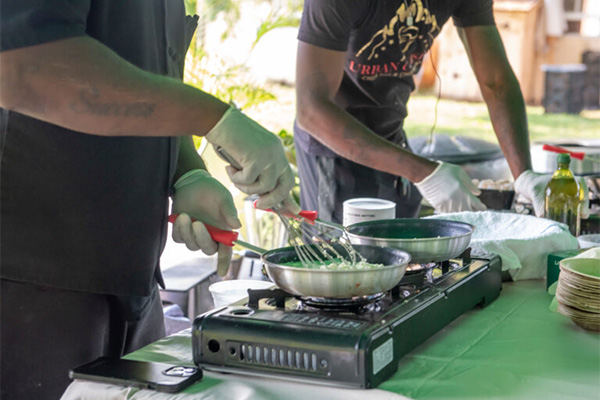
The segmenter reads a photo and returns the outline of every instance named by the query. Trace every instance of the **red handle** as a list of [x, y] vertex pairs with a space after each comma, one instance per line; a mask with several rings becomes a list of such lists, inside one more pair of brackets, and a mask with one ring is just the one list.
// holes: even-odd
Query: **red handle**
[[[286, 216], [292, 218], [298, 219], [298, 217], [299, 216], [300, 217], [311, 222], [313, 222], [317, 219], [318, 215], [318, 212], [316, 211], [305, 210], [301, 210], [298, 214], [298, 216], [290, 214], [283, 214]], [[255, 200], [253, 204], [254, 208], [257, 208], [256, 204], [258, 200]], [[264, 211], [275, 212], [271, 209], [265, 209]]]
[[547, 144], [544, 144], [542, 147], [543, 150], [550, 151], [558, 153], [567, 153], [571, 155], [574, 158], [581, 160], [583, 160], [585, 156], [585, 153], [581, 152], [576, 152], [570, 151], [561, 147]]
[[313, 222], [317, 219], [318, 215], [318, 211], [303, 210], [301, 211], [300, 211], [298, 215], [303, 218], [312, 222]]
[[[231, 247], [236, 243], [233, 242], [237, 241], [239, 233], [234, 231], [224, 230], [213, 226], [208, 224], [204, 224], [206, 227], [212, 239], [217, 242], [224, 244]], [[168, 216], [168, 221], [173, 224], [179, 215], [180, 214], [172, 214]], [[196, 221], [196, 219], [192, 218], [192, 221]]]

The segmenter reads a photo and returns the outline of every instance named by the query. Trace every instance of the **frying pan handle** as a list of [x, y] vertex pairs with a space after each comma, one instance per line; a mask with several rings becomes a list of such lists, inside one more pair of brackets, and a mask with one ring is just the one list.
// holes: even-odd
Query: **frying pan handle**
[[[221, 229], [205, 223], [204, 224], [213, 240], [231, 247], [233, 247], [238, 238], [239, 233], [234, 231], [230, 231]], [[179, 215], [175, 213], [168, 216], [168, 221], [173, 224]], [[198, 219], [192, 218], [192, 221], [196, 221]]]
[[581, 152], [573, 152], [561, 147], [547, 144], [544, 144], [542, 147], [543, 150], [549, 151], [557, 153], [567, 153], [571, 155], [574, 158], [581, 160], [583, 160], [585, 156], [585, 153]]

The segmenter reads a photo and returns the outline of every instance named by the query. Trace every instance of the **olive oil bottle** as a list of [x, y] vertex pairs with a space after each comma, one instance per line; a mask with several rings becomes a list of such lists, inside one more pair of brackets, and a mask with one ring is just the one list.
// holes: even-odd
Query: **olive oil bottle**
[[581, 205], [580, 190], [578, 183], [569, 167], [571, 159], [569, 154], [565, 153], [559, 153], [557, 159], [557, 168], [545, 189], [545, 216], [550, 219], [567, 224], [571, 233], [575, 236], [579, 236], [580, 226], [580, 209]]

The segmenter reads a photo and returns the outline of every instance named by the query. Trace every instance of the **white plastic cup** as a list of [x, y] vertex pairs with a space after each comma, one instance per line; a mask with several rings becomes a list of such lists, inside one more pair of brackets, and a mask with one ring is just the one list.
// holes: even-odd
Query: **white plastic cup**
[[373, 198], [356, 198], [347, 200], [343, 204], [343, 225], [346, 226], [361, 222], [367, 221], [389, 219], [394, 219], [396, 204], [393, 202], [388, 200]]
[[248, 289], [266, 289], [275, 286], [273, 282], [254, 280], [227, 280], [214, 283], [209, 286], [209, 290], [212, 296], [215, 308], [225, 306], [248, 297]]

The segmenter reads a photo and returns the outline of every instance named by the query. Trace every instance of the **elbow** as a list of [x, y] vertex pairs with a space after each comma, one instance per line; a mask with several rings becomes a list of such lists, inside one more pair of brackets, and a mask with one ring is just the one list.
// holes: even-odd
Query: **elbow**
[[297, 105], [296, 110], [296, 123], [302, 130], [309, 131], [310, 119], [308, 115], [310, 114], [307, 109], [303, 106]]
[[296, 122], [299, 127], [304, 130], [308, 132], [314, 132], [319, 124], [319, 120], [323, 118], [321, 116], [323, 108], [324, 110], [326, 106], [319, 106], [317, 101], [313, 99], [302, 99], [301, 97], [297, 98], [296, 111]]
[[512, 71], [505, 71], [504, 73], [498, 74], [488, 78], [480, 82], [480, 87], [483, 95], [493, 95], [497, 96], [514, 92], [515, 89], [520, 90], [519, 82], [516, 77]]

